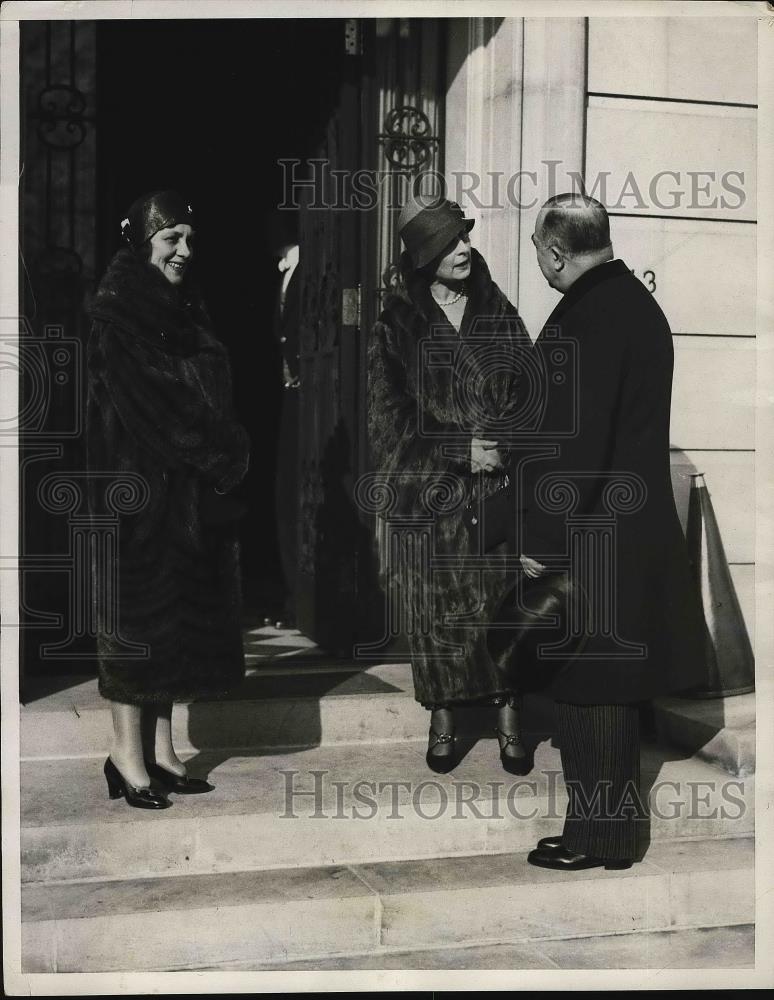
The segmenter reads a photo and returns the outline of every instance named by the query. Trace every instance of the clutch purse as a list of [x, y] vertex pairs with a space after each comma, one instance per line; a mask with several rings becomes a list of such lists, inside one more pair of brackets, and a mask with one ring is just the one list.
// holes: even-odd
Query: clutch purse
[[[584, 648], [588, 637], [584, 634], [570, 635], [568, 627], [572, 608], [572, 602], [576, 602], [572, 619], [581, 621], [587, 604], [586, 596], [567, 572], [549, 572], [534, 579], [520, 573], [517, 583], [507, 592], [494, 617], [487, 633], [487, 646], [493, 662], [507, 677], [517, 678], [525, 690], [545, 686], [547, 672], [553, 675], [571, 662]], [[563, 656], [548, 658], [541, 655], [541, 646], [564, 643]]]

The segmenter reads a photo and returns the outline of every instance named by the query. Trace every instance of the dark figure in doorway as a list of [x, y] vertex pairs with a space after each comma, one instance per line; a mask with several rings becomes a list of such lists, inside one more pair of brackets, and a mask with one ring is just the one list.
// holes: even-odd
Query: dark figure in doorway
[[281, 276], [276, 298], [273, 327], [281, 358], [283, 395], [277, 453], [275, 502], [278, 538], [285, 594], [282, 619], [278, 624], [287, 627], [296, 627], [296, 586], [298, 543], [298, 520], [299, 514], [298, 491], [300, 384], [300, 339], [299, 335], [300, 299], [299, 247], [294, 227], [286, 212], [283, 217], [276, 225], [279, 233], [274, 239], [274, 253], [279, 259], [278, 268]]

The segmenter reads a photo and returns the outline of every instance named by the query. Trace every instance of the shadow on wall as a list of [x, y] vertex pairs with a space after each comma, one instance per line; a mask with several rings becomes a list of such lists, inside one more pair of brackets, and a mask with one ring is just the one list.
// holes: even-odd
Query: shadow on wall
[[[701, 597], [706, 624], [707, 676], [703, 694], [705, 698], [746, 694], [754, 691], [754, 656], [749, 633], [719, 529], [711, 497], [713, 486], [712, 481], [705, 481], [704, 469], [697, 469], [680, 449], [674, 449], [672, 469], [676, 502], [688, 543], [689, 554], [697, 580], [701, 580]], [[744, 509], [737, 501], [731, 510], [726, 510], [726, 517], [733, 515], [744, 520]]]
[[[684, 535], [686, 532], [691, 488], [693, 476], [701, 472], [685, 452], [679, 448], [672, 446], [670, 453], [672, 486], [678, 515]], [[707, 700], [704, 711], [709, 714], [708, 723], [717, 731], [723, 729], [725, 724], [724, 705], [722, 698]], [[689, 552], [689, 559], [694, 554]]]
[[691, 477], [701, 472], [683, 450], [673, 445], [670, 453], [672, 486], [679, 518], [684, 534], [686, 530], [691, 483]]

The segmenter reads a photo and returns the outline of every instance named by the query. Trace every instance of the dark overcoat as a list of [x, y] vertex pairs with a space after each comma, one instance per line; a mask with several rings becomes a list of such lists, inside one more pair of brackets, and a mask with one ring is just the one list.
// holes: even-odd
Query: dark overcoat
[[300, 265], [297, 263], [285, 289], [284, 305], [281, 301], [281, 286], [284, 273], [280, 276], [280, 282], [277, 288], [273, 321], [273, 331], [283, 363], [283, 377], [286, 372], [293, 380], [299, 376], [301, 300], [300, 295], [301, 280]]
[[[502, 477], [473, 474], [470, 465], [471, 436], [492, 437], [516, 407], [520, 391], [517, 364], [508, 360], [532, 345], [517, 312], [494, 282], [482, 257], [473, 249], [468, 300], [459, 335], [431, 295], [427, 281], [403, 259], [404, 289], [389, 297], [373, 331], [369, 352], [368, 397], [369, 435], [373, 465], [394, 500], [387, 515], [395, 526], [402, 517], [401, 556], [391, 546], [385, 576], [400, 591], [406, 618], [416, 699], [427, 707], [502, 698], [509, 690], [486, 650], [486, 625], [507, 590], [507, 577], [502, 567], [480, 572], [454, 563], [469, 552], [470, 540], [463, 512], [471, 498], [493, 493]], [[429, 559], [447, 558], [446, 568], [430, 570]], [[427, 549], [421, 540], [425, 531], [431, 531]]]
[[[233, 414], [230, 372], [226, 350], [213, 334], [205, 309], [193, 291], [179, 292], [159, 271], [127, 248], [114, 256], [93, 303], [88, 358], [87, 448], [90, 473], [138, 476], [145, 484], [148, 499], [138, 511], [121, 516], [118, 524], [116, 622], [98, 621], [99, 690], [107, 699], [130, 704], [159, 703], [223, 694], [241, 681], [244, 675], [237, 524], [219, 513], [220, 500], [213, 487], [225, 494], [242, 480], [248, 466], [249, 440]], [[93, 514], [104, 514], [103, 478], [94, 475], [91, 500]], [[138, 659], [128, 644], [148, 650]]]
[[[556, 456], [527, 463], [523, 470], [522, 552], [550, 564], [576, 544], [578, 575], [586, 588], [588, 641], [580, 657], [556, 673], [551, 690], [558, 700], [581, 704], [634, 702], [689, 688], [703, 679], [703, 619], [692, 579], [686, 545], [676, 511], [670, 475], [669, 436], [673, 357], [671, 332], [666, 317], [651, 294], [621, 260], [610, 260], [587, 271], [570, 287], [549, 318], [534, 347], [545, 374], [545, 406], [538, 439], [541, 446], [555, 447]], [[568, 517], [575, 518], [574, 543], [569, 542]], [[608, 552], [596, 540], [614, 537]], [[600, 559], [595, 571], [586, 577], [592, 558]], [[562, 371], [565, 350], [571, 366]], [[588, 518], [602, 518], [594, 528]]]

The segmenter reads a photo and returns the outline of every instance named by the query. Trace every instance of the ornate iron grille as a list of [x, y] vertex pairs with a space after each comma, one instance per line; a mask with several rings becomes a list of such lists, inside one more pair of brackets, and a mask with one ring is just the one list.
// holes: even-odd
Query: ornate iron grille
[[394, 288], [399, 279], [398, 268], [401, 246], [397, 231], [397, 213], [413, 186], [426, 174], [436, 178], [442, 169], [443, 152], [441, 136], [443, 128], [444, 26], [436, 19], [383, 19], [376, 23], [376, 75], [379, 82], [378, 114], [381, 127], [377, 135], [380, 194], [377, 230], [377, 266], [378, 284], [374, 298], [377, 314], [384, 295]]
[[384, 123], [384, 131], [378, 135], [383, 154], [391, 166], [405, 170], [412, 174], [430, 166], [439, 147], [439, 137], [433, 134], [432, 125], [428, 117], [421, 109], [407, 105], [393, 108], [388, 114]]

